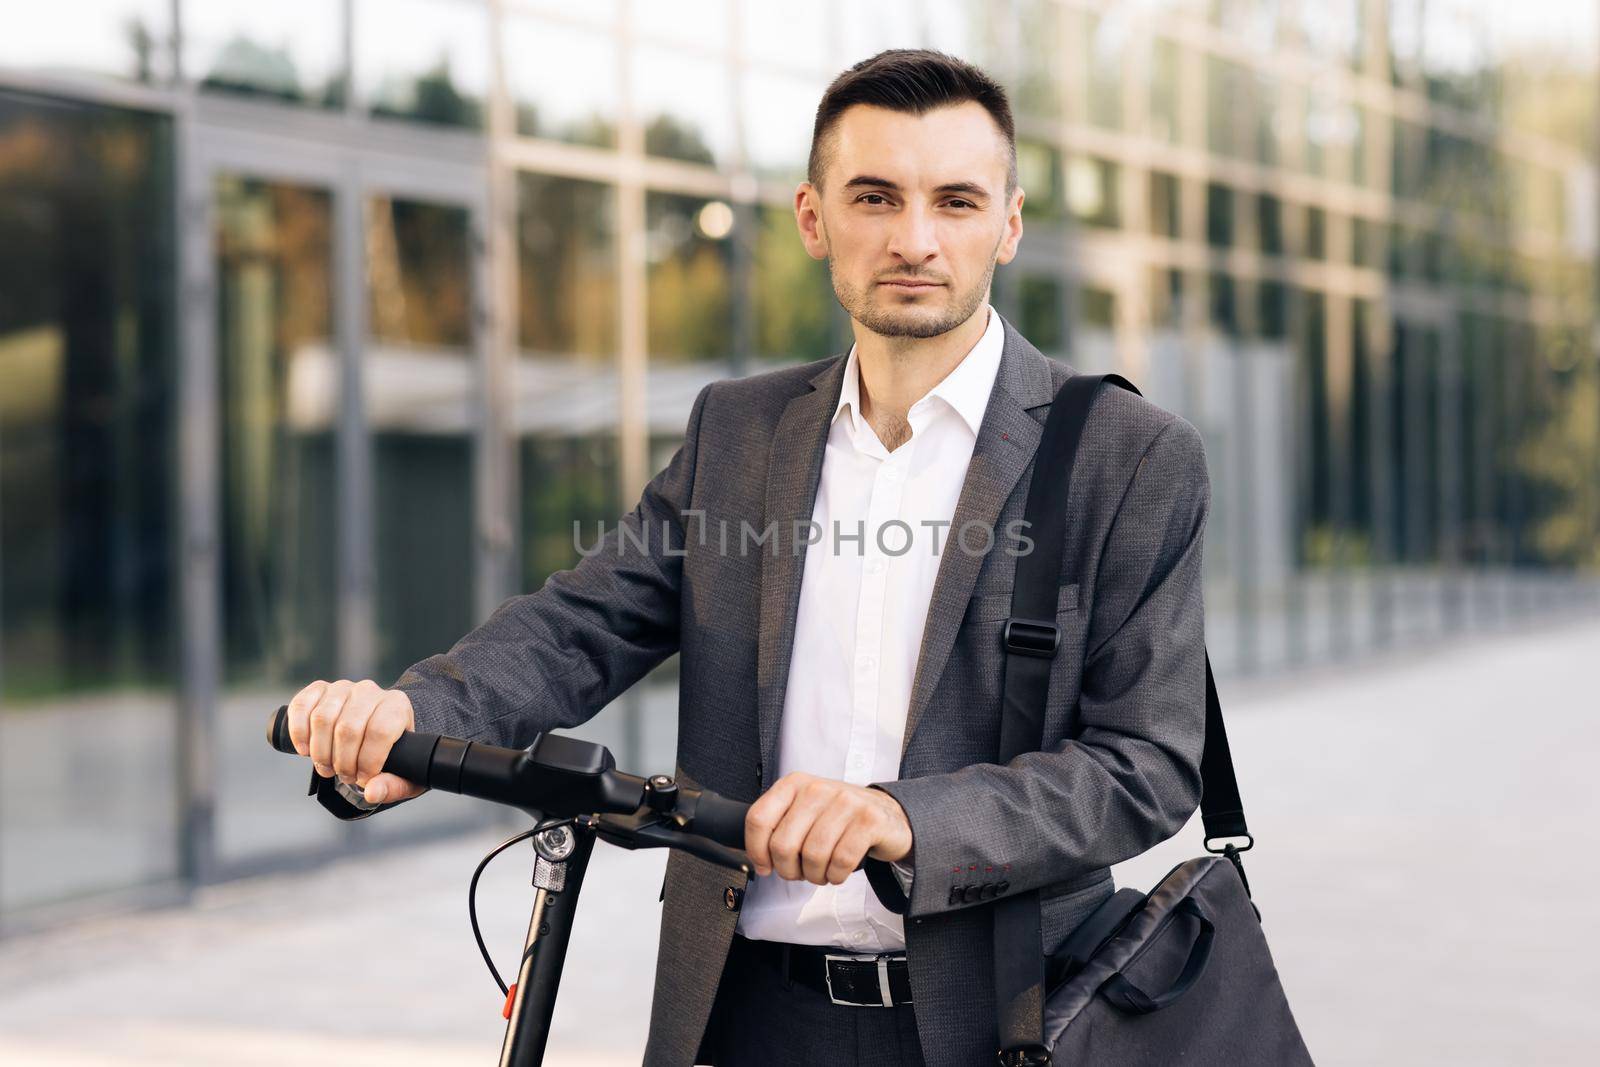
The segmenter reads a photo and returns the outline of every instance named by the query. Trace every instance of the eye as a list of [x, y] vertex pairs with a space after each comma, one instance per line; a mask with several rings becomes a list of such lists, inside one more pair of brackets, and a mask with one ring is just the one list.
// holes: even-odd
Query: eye
[[962, 205], [965, 207], [975, 209], [977, 206], [968, 201], [956, 199], [948, 202], [954, 205]]
[[869, 197], [876, 198], [880, 201], [887, 203], [887, 200], [880, 194], [874, 192], [872, 193], [866, 193], [859, 197], [858, 196], [857, 202], [865, 202]]

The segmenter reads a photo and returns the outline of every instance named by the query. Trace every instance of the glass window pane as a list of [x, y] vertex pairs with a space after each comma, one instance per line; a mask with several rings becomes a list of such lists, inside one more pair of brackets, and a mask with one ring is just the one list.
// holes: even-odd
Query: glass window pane
[[172, 0], [76, 0], [72, 2], [30, 6], [25, 15], [14, 11], [0, 34], [0, 66], [23, 70], [57, 73], [85, 72], [109, 75], [146, 83], [166, 83], [172, 76]]
[[367, 275], [372, 327], [364, 374], [368, 423], [373, 437], [377, 619], [377, 677], [387, 685], [412, 663], [446, 649], [471, 628], [473, 617], [473, 428], [477, 420], [478, 374], [472, 357], [470, 215], [460, 207], [378, 197], [367, 201]]
[[320, 106], [342, 106], [346, 92], [343, 52], [342, 6], [319, 0], [279, 0], [271, 4], [206, 3], [184, 5], [183, 67], [187, 75], [205, 88], [273, 97]]
[[217, 339], [221, 430], [223, 666], [222, 757], [218, 775], [218, 849], [225, 862], [273, 849], [296, 849], [335, 837], [337, 822], [303, 804], [307, 768], [299, 761], [262, 761], [258, 754], [262, 717], [312, 679], [337, 677], [337, 588], [335, 434], [339, 397], [339, 363], [332, 339], [332, 197], [326, 190], [228, 175], [215, 182]]
[[1263, 193], [1256, 198], [1258, 239], [1262, 253], [1269, 255], [1281, 255], [1284, 250], [1283, 219], [1283, 206], [1281, 201], [1273, 195]]
[[885, 49], [929, 46], [939, 48], [975, 62], [983, 61], [973, 52], [972, 43], [981, 32], [982, 13], [976, 9], [983, 5], [972, 0], [934, 0], [927, 4], [912, 0], [883, 0], [877, 3], [850, 5], [849, 17], [835, 20], [841, 34], [844, 51], [840, 68], [865, 59]]
[[176, 287], [170, 193], [172, 138], [169, 120], [149, 114], [32, 98], [0, 90], [0, 144], [28, 148], [0, 155], [0, 415], [0, 904], [5, 912], [176, 875], [178, 864], [175, 668], [178, 615], [176, 605]]
[[[1082, 324], [1101, 330], [1113, 330], [1115, 323], [1115, 310], [1116, 298], [1115, 293], [1110, 290], [1085, 285], [1079, 292], [1080, 318]], [[1163, 279], [1162, 290], [1167, 289]], [[1178, 277], [1177, 273], [1173, 271], [1174, 277]]]
[[1179, 43], [1164, 37], [1153, 38], [1151, 49], [1151, 71], [1150, 109], [1147, 119], [1151, 136], [1158, 140], [1177, 144], [1181, 137], [1179, 93], [1181, 51]]
[[740, 0], [742, 51], [749, 60], [780, 64], [789, 69], [822, 69], [828, 66], [830, 58], [830, 20], [823, 18], [796, 18], [792, 8], [765, 0]]
[[1015, 66], [1014, 89], [1011, 95], [1013, 111], [1020, 116], [1055, 118], [1062, 111], [1063, 71], [1059, 46], [1062, 12], [1054, 0], [1021, 0], [1014, 17], [1017, 21], [1018, 38], [1014, 56], [1010, 60]]
[[1206, 235], [1208, 244], [1214, 247], [1223, 248], [1231, 247], [1233, 240], [1234, 197], [1232, 188], [1216, 183], [1206, 183]]
[[1150, 228], [1152, 234], [1173, 239], [1181, 238], [1181, 184], [1177, 175], [1153, 171], [1150, 175]]
[[515, 420], [519, 444], [520, 507], [519, 576], [523, 593], [538, 589], [552, 572], [576, 565], [579, 545], [591, 546], [598, 535], [597, 524], [614, 525], [619, 515], [620, 475], [618, 415], [615, 190], [601, 184], [553, 176], [524, 174], [519, 176], [520, 357], [517, 362]]
[[1118, 207], [1119, 168], [1115, 163], [1095, 157], [1076, 156], [1069, 159], [1066, 166], [1066, 197], [1068, 209], [1074, 217], [1089, 225], [1112, 227], [1118, 224], [1120, 213]]
[[675, 0], [671, 3], [634, 3], [630, 9], [633, 31], [639, 36], [720, 51], [728, 48], [731, 19], [729, 0]]
[[486, 6], [452, 0], [356, 0], [354, 33], [356, 81], [361, 101], [373, 114], [482, 129], [489, 78], [489, 35]]
[[[733, 212], [726, 202], [651, 191], [646, 197], [646, 245], [648, 300], [647, 346], [652, 364], [671, 362], [722, 361], [733, 351], [731, 244]], [[721, 377], [720, 366], [711, 373]]]
[[602, 532], [616, 527], [619, 515], [620, 469], [617, 428], [613, 419], [585, 425], [562, 417], [562, 412], [583, 411], [592, 414], [615, 407], [615, 377], [584, 376], [581, 380], [560, 383], [548, 372], [553, 368], [529, 367], [525, 379], [532, 404], [525, 407], [520, 441], [521, 512], [522, 530], [519, 576], [522, 592], [536, 591], [552, 573], [575, 566], [580, 558], [580, 549], [591, 550]]
[[1087, 106], [1084, 113], [1090, 123], [1108, 129], [1122, 129], [1122, 77], [1129, 26], [1126, 16], [1083, 12], [1077, 12], [1078, 28], [1075, 39], [1087, 78]]
[[471, 343], [472, 300], [468, 251], [468, 214], [463, 209], [429, 203], [380, 197], [367, 200], [366, 220], [369, 334], [373, 340], [422, 347], [465, 347]]
[[1056, 219], [1062, 216], [1062, 193], [1063, 177], [1061, 152], [1056, 146], [1020, 139], [1017, 144], [1018, 182], [1025, 194], [1023, 213], [1026, 218]]
[[763, 205], [756, 209], [757, 226], [754, 282], [756, 352], [761, 359], [783, 362], [801, 362], [831, 355], [835, 348], [833, 321], [837, 302], [825, 261], [813, 260], [803, 245], [792, 208]]
[[516, 130], [522, 135], [604, 147], [616, 146], [619, 69], [616, 40], [612, 35], [514, 16], [507, 20], [501, 45], [506, 79], [516, 110]]
[[580, 356], [609, 363], [617, 348], [617, 273], [614, 189], [594, 182], [522, 172], [518, 177], [519, 344], [526, 354], [565, 359]]
[[634, 106], [644, 127], [645, 152], [652, 155], [698, 163], [723, 166], [732, 163], [733, 123], [729, 73], [724, 64], [653, 47], [640, 47], [634, 52], [632, 86]]
[[1064, 285], [1059, 277], [1035, 275], [1022, 275], [1017, 282], [1017, 327], [1042, 353], [1055, 356], [1061, 352], [1064, 340]]
[[764, 179], [799, 182], [805, 179], [815, 113], [826, 86], [826, 82], [758, 73], [745, 74], [743, 98], [744, 143], [748, 168]]

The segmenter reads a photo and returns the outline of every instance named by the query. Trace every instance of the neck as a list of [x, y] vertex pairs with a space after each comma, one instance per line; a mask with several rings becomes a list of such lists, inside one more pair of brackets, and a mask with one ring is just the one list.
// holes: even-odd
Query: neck
[[969, 319], [950, 331], [936, 337], [926, 338], [881, 336], [853, 322], [860, 379], [861, 415], [876, 426], [904, 423], [912, 406], [955, 369], [975, 346], [988, 327], [986, 301]]

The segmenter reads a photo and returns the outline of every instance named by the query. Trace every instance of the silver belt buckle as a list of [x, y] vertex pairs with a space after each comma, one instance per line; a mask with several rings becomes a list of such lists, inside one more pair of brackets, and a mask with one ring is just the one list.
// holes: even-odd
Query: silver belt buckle
[[851, 955], [825, 954], [824, 975], [831, 1002], [838, 1005], [868, 1007], [894, 1007], [895, 1003], [892, 998], [888, 974], [888, 963], [893, 953], [882, 953], [875, 958], [880, 997], [880, 1003], [869, 1003], [841, 1000], [834, 994], [831, 979], [831, 963], [835, 961], [848, 962], [865, 962], [868, 958]]

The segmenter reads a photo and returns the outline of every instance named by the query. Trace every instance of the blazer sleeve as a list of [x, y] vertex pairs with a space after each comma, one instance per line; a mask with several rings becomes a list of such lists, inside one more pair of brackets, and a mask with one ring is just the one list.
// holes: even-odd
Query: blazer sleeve
[[703, 387], [693, 403], [684, 441], [665, 468], [647, 484], [636, 507], [588, 547], [575, 567], [552, 574], [537, 591], [507, 599], [487, 620], [446, 651], [410, 666], [394, 685], [412, 700], [416, 729], [509, 747], [526, 747], [538, 732], [581, 725], [680, 647], [680, 595], [686, 523], [694, 480], [702, 419], [715, 383]]
[[1155, 435], [1135, 469], [1110, 528], [1095, 582], [1080, 690], [1078, 734], [1047, 749], [1021, 754], [1004, 766], [982, 762], [952, 772], [871, 784], [899, 800], [913, 829], [913, 878], [909, 894], [902, 894], [879, 860], [867, 860], [869, 882], [886, 908], [913, 918], [988, 902], [993, 893], [972, 900], [961, 889], [973, 881], [1001, 883], [1009, 893], [1037, 889], [1132, 857], [1179, 831], [1199, 805], [1205, 725], [1205, 654], [1201, 574], [1203, 533], [1209, 512], [1210, 488], [1203, 442], [1193, 426], [1177, 416]]

